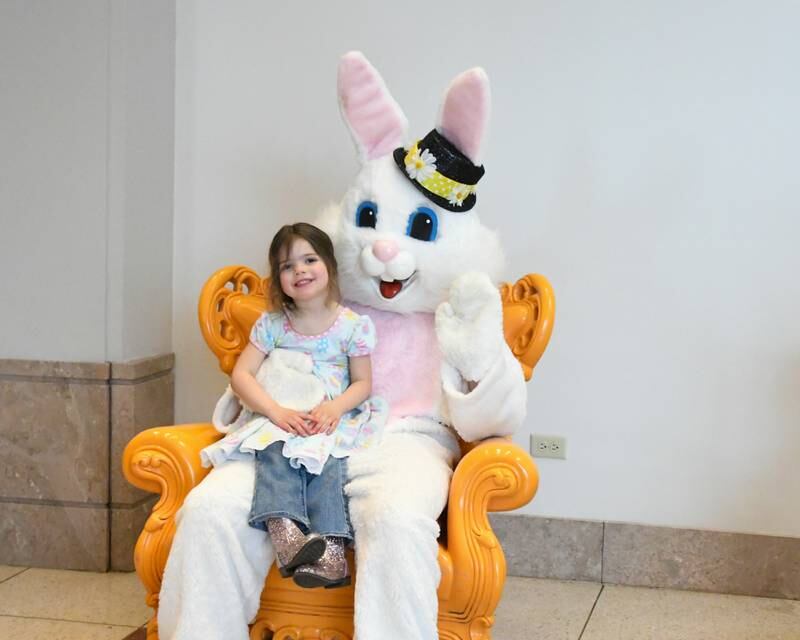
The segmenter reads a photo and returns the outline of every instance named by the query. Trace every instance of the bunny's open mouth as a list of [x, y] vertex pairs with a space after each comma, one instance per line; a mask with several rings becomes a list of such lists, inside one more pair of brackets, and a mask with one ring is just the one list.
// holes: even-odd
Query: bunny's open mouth
[[377, 279], [377, 283], [379, 291], [382, 297], [386, 299], [391, 299], [397, 296], [402, 290], [413, 282], [416, 272], [414, 272], [407, 278], [400, 280], [385, 281], [381, 279]]

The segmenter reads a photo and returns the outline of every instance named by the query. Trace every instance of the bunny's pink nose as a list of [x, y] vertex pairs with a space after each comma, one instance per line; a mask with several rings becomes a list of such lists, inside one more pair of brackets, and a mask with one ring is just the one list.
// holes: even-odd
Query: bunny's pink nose
[[397, 245], [395, 242], [386, 240], [378, 240], [372, 244], [372, 252], [380, 261], [385, 263], [390, 261], [395, 256], [396, 256], [399, 250]]

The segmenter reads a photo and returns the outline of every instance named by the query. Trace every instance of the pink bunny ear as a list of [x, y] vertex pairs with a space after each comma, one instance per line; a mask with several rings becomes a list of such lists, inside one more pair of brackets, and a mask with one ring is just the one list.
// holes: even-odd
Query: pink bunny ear
[[487, 126], [490, 109], [490, 92], [488, 76], [482, 68], [476, 67], [460, 74], [451, 83], [446, 92], [437, 128], [441, 134], [451, 142], [475, 164], [479, 164], [481, 144]]
[[343, 56], [339, 64], [338, 79], [338, 91], [341, 110], [358, 148], [362, 161], [374, 159], [388, 154], [403, 144], [407, 128], [407, 121], [402, 111], [389, 92], [379, 74], [361, 52], [349, 52]]

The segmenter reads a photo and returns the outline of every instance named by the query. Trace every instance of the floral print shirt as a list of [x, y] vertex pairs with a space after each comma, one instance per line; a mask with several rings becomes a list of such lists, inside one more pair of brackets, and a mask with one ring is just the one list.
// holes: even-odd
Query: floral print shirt
[[367, 315], [359, 315], [349, 308], [341, 305], [339, 314], [333, 324], [325, 332], [315, 335], [307, 335], [296, 332], [292, 327], [288, 317], [282, 313], [265, 313], [255, 322], [250, 335], [250, 342], [267, 356], [275, 347], [302, 351], [311, 355], [314, 365], [313, 372], [323, 383], [329, 398], [333, 398], [344, 392], [350, 384], [348, 358], [369, 355], [375, 347], [376, 333], [372, 320]]
[[[338, 458], [349, 456], [352, 451], [373, 446], [378, 442], [389, 413], [389, 406], [381, 397], [373, 396], [343, 416], [332, 435], [318, 434], [306, 437], [292, 435], [282, 430], [265, 417], [257, 414], [249, 414], [244, 425], [203, 450], [201, 456], [204, 466], [217, 466], [228, 460], [247, 457], [277, 441], [284, 442], [282, 453], [296, 469], [303, 465], [311, 474], [320, 474], [329, 455]], [[313, 363], [312, 372], [323, 384], [327, 397], [331, 399], [343, 393], [350, 384], [349, 365], [348, 358], [370, 355], [376, 344], [376, 331], [371, 319], [365, 315], [359, 315], [349, 308], [342, 306], [336, 319], [329, 329], [319, 335], [307, 335], [296, 332], [285, 315], [281, 313], [264, 313], [252, 327], [250, 342], [267, 356], [275, 349], [299, 350], [310, 355]]]

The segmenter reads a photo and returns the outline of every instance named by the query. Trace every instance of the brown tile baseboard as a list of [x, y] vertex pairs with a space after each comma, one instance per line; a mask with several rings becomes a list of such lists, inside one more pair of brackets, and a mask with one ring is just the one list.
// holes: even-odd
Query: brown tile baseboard
[[99, 571], [133, 569], [132, 549], [156, 497], [128, 485], [121, 472], [121, 456], [126, 443], [143, 429], [174, 422], [174, 354], [167, 354], [125, 362], [64, 362], [0, 359], [0, 560], [2, 564]]
[[597, 522], [495, 514], [491, 514], [490, 519], [495, 533], [501, 542], [506, 558], [508, 575], [527, 577], [539, 577], [568, 580], [576, 580], [601, 582], [602, 573], [603, 523]]
[[70, 379], [100, 381], [104, 381], [109, 378], [110, 368], [110, 362], [76, 362], [46, 361], [15, 359], [0, 359], [0, 378], [15, 377], [47, 379]]
[[677, 529], [620, 523], [606, 523], [603, 550], [603, 579], [606, 583], [667, 588], [794, 599], [800, 599], [800, 539], [783, 537], [699, 530]]
[[110, 363], [110, 377], [113, 382], [130, 381], [146, 378], [171, 371], [174, 367], [174, 354], [170, 353], [162, 355], [123, 362], [114, 362]]
[[146, 498], [138, 505], [118, 507], [112, 504], [110, 511], [110, 550], [109, 567], [111, 571], [131, 571], [135, 570], [134, 561], [134, 551], [135, 545], [147, 519], [151, 515], [152, 508], [158, 499], [157, 495], [148, 494]]
[[108, 566], [109, 538], [109, 516], [105, 506], [75, 506], [35, 503], [0, 502], [0, 563], [18, 566], [97, 571], [106, 571]]
[[610, 584], [666, 588], [800, 600], [800, 538], [795, 538], [674, 528], [624, 523], [610, 523], [491, 513], [490, 520], [505, 553], [508, 574], [516, 576], [595, 581]]

